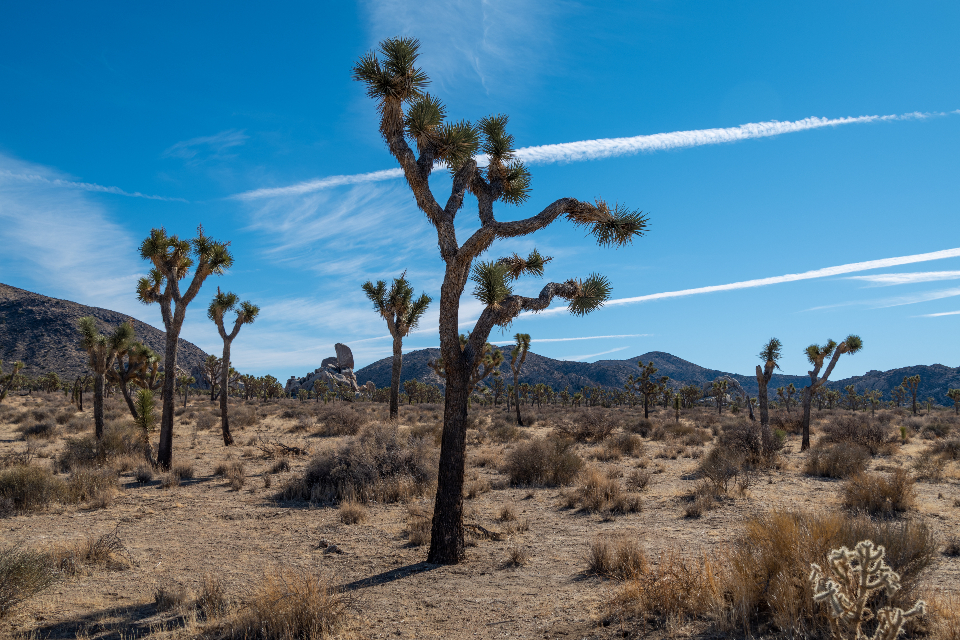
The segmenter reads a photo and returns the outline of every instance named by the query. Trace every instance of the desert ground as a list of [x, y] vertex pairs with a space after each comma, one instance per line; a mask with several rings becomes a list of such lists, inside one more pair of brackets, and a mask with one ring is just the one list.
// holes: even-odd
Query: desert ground
[[[869, 478], [904, 478], [907, 494], [898, 506], [851, 503], [850, 480], [807, 474], [810, 454], [801, 452], [796, 412], [774, 411], [783, 446], [759, 465], [737, 457], [736, 469], [721, 478], [701, 467], [726, 434], [749, 424], [745, 417], [705, 407], [683, 410], [678, 422], [673, 410], [657, 409], [644, 421], [642, 407], [578, 408], [522, 406], [530, 426], [517, 428], [503, 406], [471, 409], [465, 494], [467, 561], [453, 567], [425, 564], [434, 487], [428, 471], [435, 464], [442, 405], [401, 405], [399, 427], [390, 427], [385, 404], [230, 400], [235, 446], [223, 446], [217, 407], [206, 397], [191, 397], [185, 409], [178, 399], [173, 473], [152, 470], [136, 447], [137, 434], [121, 397], [106, 400], [107, 433], [117, 434], [115, 450], [91, 463], [116, 481], [28, 507], [16, 503], [12, 472], [38, 466], [70, 486], [83, 463], [69, 460], [70, 443], [93, 437], [92, 398], [85, 398], [81, 413], [59, 393], [7, 398], [0, 407], [0, 496], [4, 495], [1, 546], [40, 552], [59, 561], [57, 582], [0, 616], [2, 634], [20, 638], [263, 637], [235, 622], [263, 604], [264, 593], [290, 593], [299, 584], [320, 585], [318, 597], [331, 612], [330, 638], [549, 638], [801, 636], [812, 632], [786, 629], [761, 607], [737, 622], [730, 588], [697, 582], [684, 590], [703, 601], [670, 607], [669, 572], [679, 567], [730, 584], [731, 558], [751, 526], [776, 513], [842, 518], [897, 532], [922, 530], [922, 565], [909, 594], [928, 601], [928, 613], [906, 627], [910, 637], [958, 638], [960, 621], [950, 608], [960, 603], [960, 474], [955, 443], [960, 427], [952, 409], [914, 417], [908, 409], [857, 412], [854, 429], [876, 424], [881, 434], [862, 462]], [[334, 460], [360, 450], [364, 432], [395, 429], [400, 441], [414, 447], [411, 463], [428, 470], [426, 477], [327, 490], [304, 483], [305, 472], [318, 457]], [[533, 443], [561, 442], [564, 454], [584, 461], [561, 477], [524, 481], [521, 477]], [[820, 439], [851, 411], [814, 409], [814, 451]], [[604, 544], [612, 552], [605, 566]]]

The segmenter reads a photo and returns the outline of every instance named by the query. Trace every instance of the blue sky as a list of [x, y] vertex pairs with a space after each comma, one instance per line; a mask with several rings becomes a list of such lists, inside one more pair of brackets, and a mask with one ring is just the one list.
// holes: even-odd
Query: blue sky
[[[556, 282], [598, 270], [613, 281], [615, 302], [581, 320], [559, 311], [518, 319], [496, 342], [519, 330], [533, 335], [535, 351], [551, 357], [592, 361], [662, 350], [711, 368], [749, 374], [763, 341], [777, 335], [785, 345], [784, 371], [802, 375], [804, 346], [858, 332], [866, 344], [861, 354], [842, 360], [834, 377], [915, 364], [960, 364], [960, 216], [960, 49], [960, 5], [954, 2], [749, 3], [403, 2], [355, 3], [166, 3], [148, 8], [121, 3], [5, 3], [0, 14], [0, 282], [50, 295], [122, 311], [160, 327], [159, 309], [138, 304], [133, 285], [146, 270], [136, 247], [154, 225], [189, 238], [199, 223], [214, 237], [231, 241], [237, 264], [226, 277], [210, 278], [188, 314], [183, 336], [210, 352], [220, 351], [219, 337], [203, 311], [218, 285], [262, 306], [261, 317], [234, 341], [233, 362], [242, 371], [284, 378], [314, 369], [338, 341], [352, 345], [359, 367], [391, 353], [386, 328], [360, 291], [361, 282], [407, 274], [415, 287], [437, 298], [443, 273], [434, 235], [402, 180], [366, 175], [396, 167], [377, 132], [376, 109], [350, 75], [352, 63], [384, 37], [407, 34], [422, 40], [421, 63], [452, 118], [472, 120], [503, 112], [533, 171], [533, 195], [523, 207], [500, 207], [501, 219], [527, 217], [559, 197], [615, 200], [650, 214], [650, 233], [626, 249], [600, 250], [579, 230], [560, 222], [533, 236], [494, 245], [491, 256], [536, 248], [554, 258], [545, 275]], [[404, 348], [437, 346], [436, 303]], [[468, 202], [459, 217], [462, 239], [476, 225], [475, 202]], [[473, 320], [480, 309], [467, 290], [460, 320]], [[524, 279], [517, 289], [535, 295], [543, 283]], [[432, 181], [439, 198], [448, 184], [441, 170]]]

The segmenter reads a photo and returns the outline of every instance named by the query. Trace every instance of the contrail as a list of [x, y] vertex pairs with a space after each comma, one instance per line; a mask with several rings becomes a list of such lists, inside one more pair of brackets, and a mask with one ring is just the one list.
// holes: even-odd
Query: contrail
[[[601, 339], [614, 339], [638, 337], [647, 337], [652, 334], [625, 334], [623, 335], [612, 335], [594, 336], [540, 339], [535, 338], [530, 341], [533, 343], [562, 342]], [[506, 345], [515, 343], [511, 340], [512, 341], [500, 341], [492, 342], [493, 345]]]
[[135, 197], [154, 200], [167, 201], [187, 202], [186, 199], [145, 194], [138, 192], [128, 192], [113, 186], [105, 186], [93, 183], [77, 182], [58, 179], [52, 179], [36, 174], [24, 174], [14, 173], [7, 170], [0, 170], [0, 177], [10, 178], [21, 181], [47, 184], [53, 186], [94, 192], [107, 193], [129, 197]]
[[[951, 114], [960, 114], [960, 109], [950, 112], [916, 112], [898, 115], [877, 115], [828, 119], [813, 117], [791, 122], [772, 121], [746, 124], [736, 127], [683, 131], [619, 138], [611, 138], [527, 147], [516, 150], [517, 156], [527, 164], [546, 164], [584, 161], [649, 152], [735, 142], [827, 127], [875, 122], [923, 119]], [[230, 196], [235, 199], [250, 200], [279, 196], [300, 195], [338, 186], [396, 179], [404, 175], [399, 168], [366, 173], [334, 176], [307, 181], [284, 187], [256, 189]], [[476, 156], [478, 164], [486, 165], [486, 156]]]

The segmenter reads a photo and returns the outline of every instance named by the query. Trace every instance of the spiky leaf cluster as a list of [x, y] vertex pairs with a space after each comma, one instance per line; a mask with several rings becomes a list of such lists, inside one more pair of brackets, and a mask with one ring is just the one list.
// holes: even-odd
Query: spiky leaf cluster
[[577, 286], [577, 294], [570, 301], [568, 307], [571, 314], [578, 316], [583, 316], [601, 307], [605, 301], [609, 299], [612, 290], [612, 286], [608, 278], [600, 274], [594, 273], [584, 280], [575, 280], [569, 281]]
[[765, 363], [770, 362], [774, 363], [775, 368], [779, 369], [778, 361], [781, 357], [782, 344], [780, 340], [776, 338], [771, 338], [764, 346], [759, 355], [760, 360]]
[[382, 59], [374, 52], [367, 53], [354, 65], [353, 78], [366, 84], [368, 97], [380, 101], [391, 99], [401, 101], [409, 101], [422, 95], [422, 91], [430, 82], [426, 74], [419, 68], [415, 67], [420, 43], [418, 39], [400, 37], [386, 39], [380, 43], [379, 50]]
[[191, 240], [182, 240], [176, 235], [168, 235], [163, 227], [152, 229], [150, 234], [141, 244], [139, 250], [142, 259], [151, 261], [152, 267], [148, 275], [139, 279], [137, 285], [137, 296], [142, 303], [149, 304], [160, 301], [168, 278], [172, 278], [178, 281], [186, 277], [190, 268], [197, 264], [197, 275], [203, 278], [211, 274], [220, 275], [233, 264], [233, 257], [229, 250], [229, 243], [219, 242], [203, 234], [202, 226], [198, 226], [197, 236]]
[[476, 285], [472, 294], [486, 306], [496, 308], [505, 299], [512, 294], [512, 289], [508, 282], [508, 266], [500, 262], [501, 261], [479, 261], [473, 267], [470, 278]]
[[384, 318], [394, 323], [396, 329], [404, 336], [418, 325], [420, 320], [431, 304], [432, 298], [424, 292], [419, 298], [414, 299], [414, 290], [403, 273], [400, 277], [394, 279], [388, 291], [386, 282], [381, 280], [374, 283], [370, 281], [363, 283], [361, 287], [377, 312]]
[[497, 262], [506, 267], [506, 277], [511, 280], [515, 280], [524, 275], [532, 275], [538, 277], [543, 277], [545, 265], [554, 259], [551, 257], [542, 255], [534, 248], [528, 256], [524, 258], [515, 253], [511, 256], [502, 258]]
[[483, 139], [480, 149], [488, 158], [487, 179], [499, 192], [499, 199], [509, 204], [519, 205], [528, 199], [531, 189], [531, 176], [525, 165], [515, 158], [514, 137], [505, 130], [509, 117], [502, 114], [482, 118], [478, 123], [478, 128]]

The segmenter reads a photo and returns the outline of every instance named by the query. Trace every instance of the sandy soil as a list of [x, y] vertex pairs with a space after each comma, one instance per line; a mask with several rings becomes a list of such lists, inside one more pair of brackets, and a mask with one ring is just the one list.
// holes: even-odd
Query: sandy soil
[[[216, 429], [196, 432], [188, 415], [210, 409], [209, 401], [197, 399], [176, 429], [175, 462], [191, 462], [196, 477], [172, 488], [160, 488], [159, 478], [140, 486], [129, 471], [121, 476], [121, 490], [110, 505], [101, 509], [67, 506], [0, 519], [0, 537], [4, 544], [20, 543], [33, 548], [51, 548], [117, 530], [133, 563], [123, 571], [93, 567], [29, 601], [0, 624], [7, 633], [28, 631], [41, 638], [127, 637], [194, 634], [202, 626], [176, 612], [158, 613], [153, 601], [157, 587], [179, 584], [196, 593], [205, 574], [218, 576], [235, 598], [248, 596], [266, 573], [286, 565], [314, 571], [342, 590], [351, 603], [350, 636], [368, 638], [556, 638], [623, 637], [621, 628], [600, 626], [605, 604], [620, 588], [616, 582], [586, 575], [584, 555], [597, 535], [612, 534], [635, 537], [654, 563], [660, 554], [678, 548], [691, 555], [734, 539], [744, 519], [771, 509], [839, 509], [838, 481], [805, 477], [800, 471], [799, 439], [790, 437], [781, 468], [760, 477], [745, 493], [696, 519], [684, 518], [685, 497], [695, 487], [696, 458], [657, 457], [677, 443], [645, 440], [643, 456], [592, 465], [626, 474], [641, 465], [654, 472], [641, 512], [609, 518], [562, 507], [563, 488], [510, 488], [495, 467], [469, 467], [468, 478], [489, 483], [491, 489], [466, 502], [469, 521], [499, 533], [508, 528], [498, 517], [504, 505], [511, 505], [519, 522], [529, 522], [529, 530], [508, 534], [500, 541], [472, 539], [466, 563], [446, 568], [425, 564], [426, 548], [408, 543], [407, 504], [370, 504], [367, 521], [352, 525], [341, 524], [338, 509], [276, 503], [272, 498], [279, 486], [302, 470], [308, 459], [291, 457], [291, 471], [270, 475], [272, 463], [257, 447], [246, 445], [257, 432], [250, 427], [236, 434], [239, 445], [226, 450]], [[942, 540], [960, 532], [960, 479], [955, 463], [950, 463], [944, 483], [919, 483], [917, 508], [905, 517], [924, 519]], [[260, 435], [316, 451], [342, 440], [288, 433], [295, 421], [272, 416], [260, 423]], [[960, 592], [960, 559], [942, 556], [925, 578], [929, 587]], [[216, 465], [230, 458], [244, 461], [246, 485], [237, 492], [213, 472]], [[908, 464], [927, 443], [915, 440], [893, 456], [873, 458], [872, 467], [885, 469]], [[0, 455], [27, 448], [13, 424], [0, 422]], [[479, 454], [494, 458], [510, 445], [470, 444], [471, 461]], [[507, 566], [508, 552], [518, 546], [530, 555], [525, 567]], [[8, 398], [7, 404], [24, 407], [46, 405], [46, 399]], [[61, 440], [36, 442], [42, 456], [55, 455]], [[401, 423], [432, 415], [403, 407]], [[578, 444], [578, 451], [587, 459], [596, 447]], [[432, 495], [414, 502], [429, 510]], [[383, 412], [383, 406], [360, 405], [361, 410]], [[697, 455], [697, 447], [683, 447], [687, 455]], [[530, 431], [545, 434], [550, 427], [534, 427]], [[673, 629], [681, 635], [696, 629]], [[329, 552], [332, 544], [343, 553]]]

